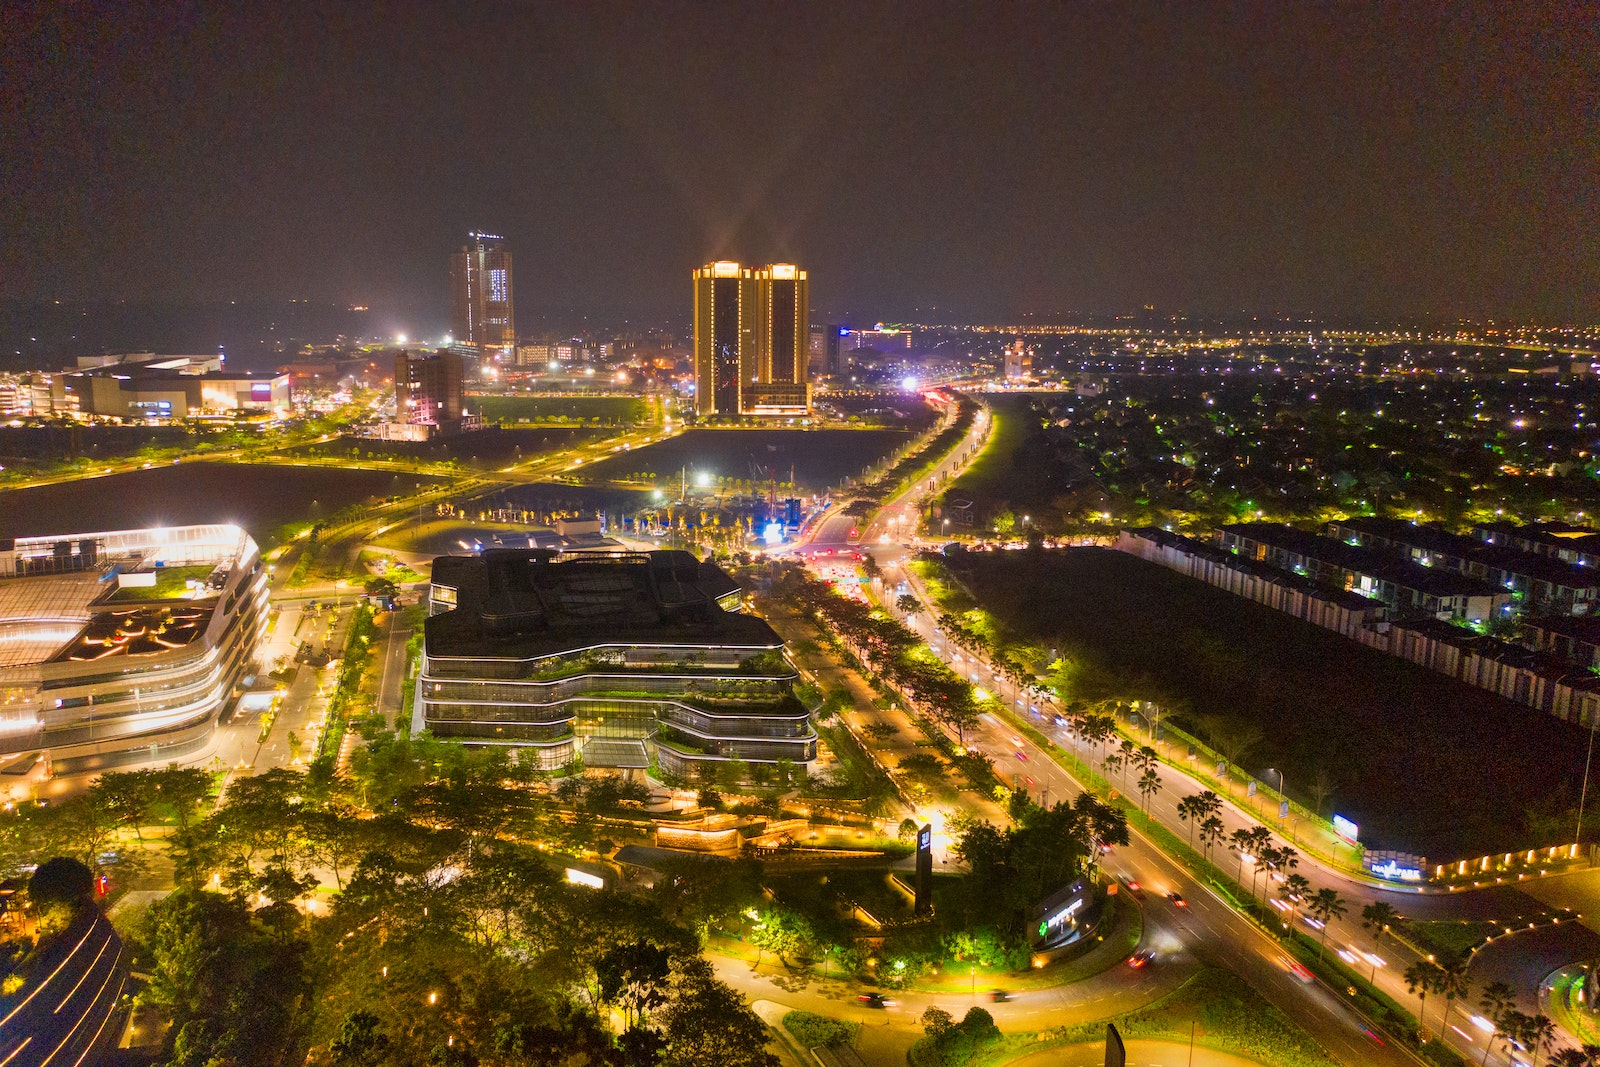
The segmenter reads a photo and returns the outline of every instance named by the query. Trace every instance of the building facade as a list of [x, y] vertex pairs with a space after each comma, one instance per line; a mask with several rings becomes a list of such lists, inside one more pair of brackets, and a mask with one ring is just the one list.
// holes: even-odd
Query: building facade
[[559, 555], [553, 551], [496, 549], [478, 555], [440, 557], [434, 564], [421, 670], [415, 695], [413, 728], [471, 744], [507, 745], [544, 768], [560, 767], [580, 757], [585, 765], [646, 769], [691, 777], [711, 774], [728, 761], [775, 765], [783, 760], [803, 770], [816, 756], [817, 736], [793, 688], [798, 675], [785, 656], [782, 639], [764, 621], [735, 611], [741, 591], [725, 572], [682, 551]]
[[267, 578], [256, 543], [236, 525], [211, 525], [0, 540], [0, 764], [42, 758], [56, 774], [92, 770], [128, 762], [168, 758], [197, 750], [209, 741], [220, 711], [231, 702], [243, 678], [251, 673], [267, 624]]
[[459, 429], [463, 415], [462, 390], [463, 367], [461, 357], [454, 352], [442, 351], [426, 355], [410, 353], [402, 349], [395, 357], [396, 422], [400, 424], [432, 427], [437, 433], [450, 433]]
[[719, 261], [693, 271], [695, 404], [697, 415], [794, 415], [810, 413], [809, 298], [807, 272], [789, 263], [750, 269], [732, 261]]
[[469, 241], [451, 256], [450, 278], [452, 293], [454, 338], [455, 342], [508, 354], [514, 350], [516, 338], [512, 290], [512, 256], [501, 236], [475, 232], [469, 234]]

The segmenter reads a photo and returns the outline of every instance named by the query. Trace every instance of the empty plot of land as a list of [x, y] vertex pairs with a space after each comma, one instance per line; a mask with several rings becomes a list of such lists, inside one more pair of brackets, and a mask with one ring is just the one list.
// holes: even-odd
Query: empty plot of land
[[1215, 714], [1258, 726], [1263, 737], [1240, 763], [1259, 776], [1270, 766], [1284, 770], [1289, 792], [1301, 800], [1320, 771], [1334, 783], [1331, 808], [1359, 823], [1368, 846], [1400, 848], [1443, 859], [1527, 846], [1554, 825], [1526, 814], [1576, 806], [1588, 734], [1539, 711], [1517, 705], [1128, 555], [1102, 548], [1035, 553], [974, 554], [951, 561], [952, 569], [1008, 630], [1034, 643], [1076, 655], [1122, 677], [1147, 679], [1173, 699], [1187, 704], [1191, 723]]

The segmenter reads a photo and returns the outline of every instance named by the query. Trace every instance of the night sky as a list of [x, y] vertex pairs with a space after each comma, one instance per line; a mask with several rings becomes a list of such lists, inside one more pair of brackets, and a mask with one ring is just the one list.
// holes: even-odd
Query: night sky
[[715, 257], [796, 261], [811, 270], [814, 307], [838, 318], [976, 321], [1089, 312], [1311, 313], [1355, 317], [1488, 315], [1594, 322], [1600, 300], [1600, 4], [1241, 4], [576, 4], [50, 4], [0, 13], [0, 298], [318, 300], [370, 304], [419, 330], [447, 324], [446, 256], [472, 227], [506, 234], [515, 254], [518, 316], [687, 316], [690, 268]]

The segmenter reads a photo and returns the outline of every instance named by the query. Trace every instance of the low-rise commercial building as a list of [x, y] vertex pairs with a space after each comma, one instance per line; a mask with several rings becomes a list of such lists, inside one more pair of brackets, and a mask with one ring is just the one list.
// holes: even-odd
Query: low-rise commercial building
[[266, 627], [267, 587], [265, 570], [254, 541], [236, 525], [209, 525], [0, 540], [0, 764], [14, 772], [43, 758], [55, 774], [94, 770], [123, 763], [170, 758], [198, 750], [209, 741], [220, 711], [231, 702], [242, 679], [251, 672]]
[[537, 549], [486, 549], [481, 555], [441, 557], [434, 562], [422, 668], [415, 696], [413, 728], [473, 744], [505, 744], [544, 767], [558, 767], [580, 757], [586, 766], [646, 768], [690, 777], [714, 773], [728, 761], [804, 768], [816, 758], [817, 735], [793, 689], [797, 674], [785, 655], [783, 642], [765, 621], [737, 611], [740, 589], [722, 569], [680, 551], [568, 555]]

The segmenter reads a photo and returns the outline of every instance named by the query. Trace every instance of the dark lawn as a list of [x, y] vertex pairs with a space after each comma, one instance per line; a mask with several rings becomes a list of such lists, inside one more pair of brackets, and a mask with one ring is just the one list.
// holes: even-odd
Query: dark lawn
[[1197, 713], [1235, 715], [1260, 725], [1266, 736], [1243, 764], [1258, 775], [1268, 766], [1286, 769], [1290, 793], [1305, 800], [1303, 784], [1323, 768], [1337, 783], [1331, 808], [1359, 823], [1367, 846], [1401, 848], [1442, 860], [1531, 845], [1523, 813], [1563, 790], [1574, 805], [1582, 777], [1587, 734], [1532, 708], [1523, 707], [1152, 564], [1109, 549], [1074, 549], [1039, 553], [975, 554], [950, 560], [951, 567], [1002, 623], [1036, 644], [1078, 650], [1082, 657], [1118, 673], [1149, 676]]
[[586, 479], [630, 479], [639, 472], [653, 478], [678, 478], [686, 466], [690, 480], [701, 470], [716, 478], [766, 482], [769, 476], [762, 467], [775, 473], [780, 483], [788, 481], [791, 465], [797, 482], [804, 489], [820, 490], [840, 483], [846, 477], [860, 477], [863, 470], [911, 439], [911, 433], [895, 430], [699, 429], [609, 458], [580, 470]]
[[277, 528], [294, 521], [325, 518], [351, 504], [410, 492], [418, 487], [439, 483], [437, 479], [408, 474], [323, 467], [198, 462], [162, 466], [115, 475], [0, 492], [0, 537], [9, 537], [103, 531], [222, 522], [238, 522], [263, 544]]

